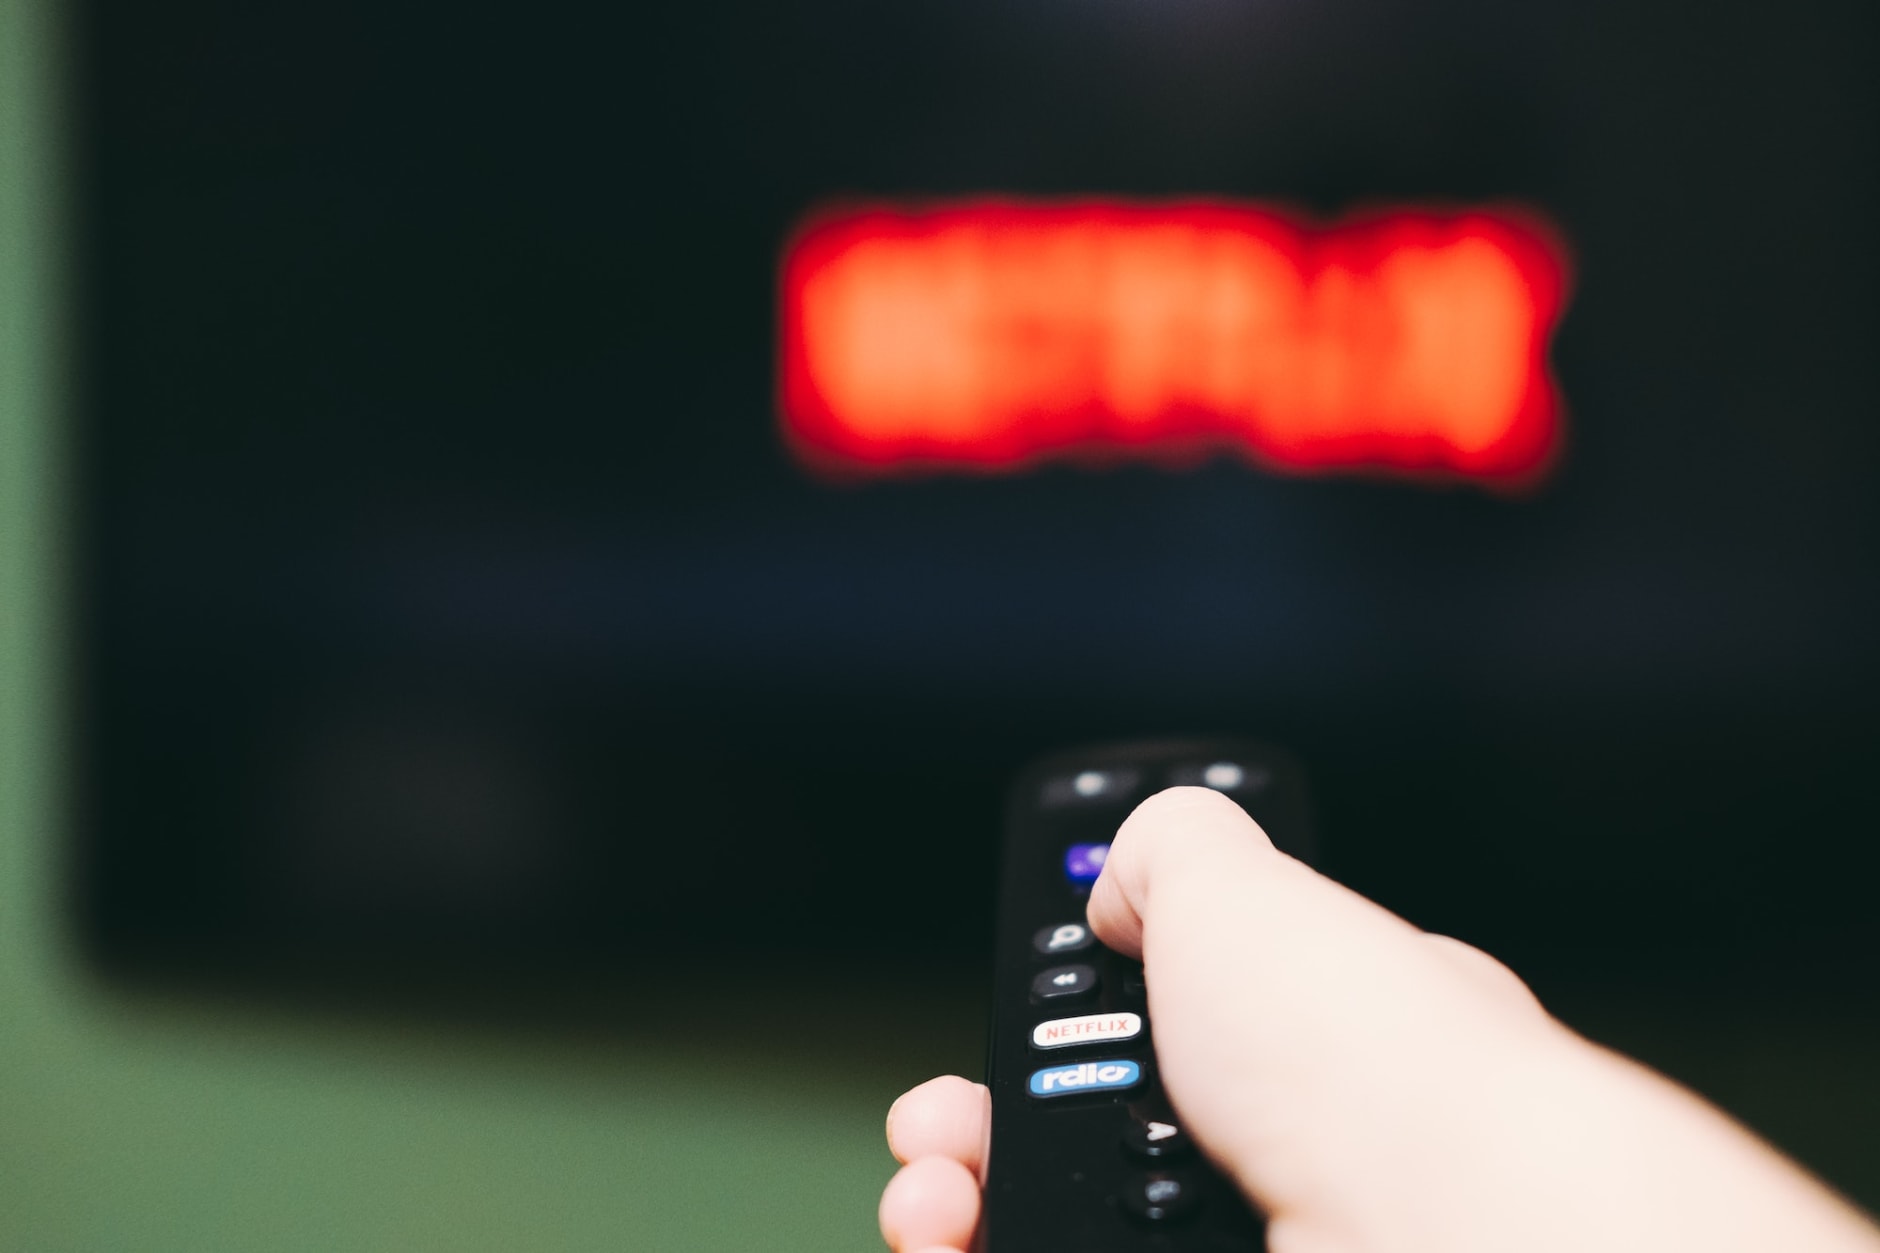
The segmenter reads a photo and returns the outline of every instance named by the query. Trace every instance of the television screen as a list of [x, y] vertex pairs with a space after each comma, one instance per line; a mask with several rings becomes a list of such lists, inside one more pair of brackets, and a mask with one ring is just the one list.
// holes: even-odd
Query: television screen
[[1461, 933], [1538, 972], [1803, 970], [1874, 949], [1867, 778], [1875, 755], [1877, 508], [1874, 18], [1867, 5], [1816, 0], [1756, 14], [1689, 4], [1073, 2], [622, 6], [91, 0], [76, 24], [80, 548], [77, 901], [91, 952], [114, 971], [198, 974], [417, 968], [480, 978], [549, 968], [652, 969], [778, 950], [831, 969], [911, 961], [976, 972], [988, 952], [1001, 789], [1030, 756], [1084, 742], [1168, 734], [1260, 736], [1304, 762], [1331, 870], [1429, 927]]

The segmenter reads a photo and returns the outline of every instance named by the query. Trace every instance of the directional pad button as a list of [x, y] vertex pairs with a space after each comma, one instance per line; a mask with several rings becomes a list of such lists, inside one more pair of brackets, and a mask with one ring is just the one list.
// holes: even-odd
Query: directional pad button
[[1192, 1150], [1192, 1145], [1187, 1136], [1172, 1122], [1149, 1120], [1134, 1125], [1123, 1137], [1123, 1146], [1132, 1156], [1154, 1160], [1166, 1160], [1186, 1157]]

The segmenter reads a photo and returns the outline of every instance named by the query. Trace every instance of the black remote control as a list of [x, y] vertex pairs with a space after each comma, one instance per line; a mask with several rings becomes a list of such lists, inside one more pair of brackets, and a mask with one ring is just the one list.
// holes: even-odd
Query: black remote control
[[1264, 1247], [1261, 1223], [1241, 1197], [1197, 1154], [1162, 1092], [1154, 1062], [1142, 967], [1097, 944], [1084, 919], [1088, 895], [1118, 825], [1138, 802], [1162, 788], [1186, 784], [1210, 787], [1242, 803], [1283, 850], [1309, 860], [1312, 851], [1303, 781], [1291, 757], [1267, 745], [1230, 741], [1171, 741], [1108, 746], [1055, 755], [1025, 770], [1014, 786], [1008, 806], [988, 1074], [993, 1124], [979, 1253], [1255, 1253]]

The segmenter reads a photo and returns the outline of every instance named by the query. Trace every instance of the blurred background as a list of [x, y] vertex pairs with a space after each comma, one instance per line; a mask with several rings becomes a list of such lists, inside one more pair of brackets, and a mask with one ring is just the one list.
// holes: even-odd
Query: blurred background
[[[871, 1247], [886, 1101], [938, 1069], [978, 1073], [1001, 788], [1027, 757], [1078, 742], [1162, 734], [1249, 734], [1287, 745], [1306, 766], [1329, 870], [1403, 914], [1504, 956], [1573, 1025], [1695, 1084], [1870, 1207], [1880, 1203], [1880, 912], [1873, 908], [1880, 595], [1875, 10], [1837, 0], [1767, 10], [1700, 5], [1033, 0], [995, 5], [441, 6], [429, 0], [281, 4], [0, 1], [0, 727], [0, 1244], [25, 1249]], [[831, 480], [794, 457], [776, 411], [778, 265], [793, 228], [822, 204], [992, 196], [1252, 200], [1324, 224], [1381, 206], [1514, 206], [1552, 222], [1572, 257], [1571, 296], [1552, 347], [1565, 433], [1550, 474], [1521, 494], [1362, 471], [1293, 477], [1233, 457]]]

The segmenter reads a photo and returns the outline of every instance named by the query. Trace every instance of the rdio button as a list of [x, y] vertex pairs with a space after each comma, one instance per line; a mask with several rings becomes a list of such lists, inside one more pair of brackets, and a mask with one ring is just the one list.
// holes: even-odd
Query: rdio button
[[1122, 1089], [1134, 1086], [1142, 1078], [1139, 1063], [1125, 1059], [1084, 1062], [1080, 1064], [1042, 1069], [1031, 1074], [1028, 1086], [1032, 1096], [1045, 1098], [1091, 1091]]

